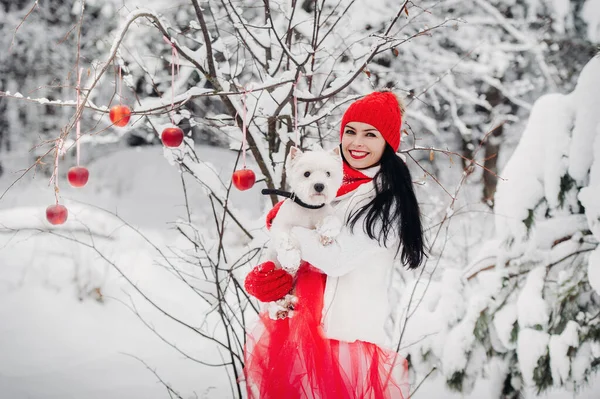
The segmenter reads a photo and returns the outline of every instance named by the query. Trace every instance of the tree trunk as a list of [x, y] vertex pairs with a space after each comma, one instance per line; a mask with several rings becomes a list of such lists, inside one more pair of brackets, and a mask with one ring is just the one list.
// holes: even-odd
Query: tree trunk
[[[494, 199], [498, 178], [498, 174], [497, 161], [502, 139], [503, 131], [503, 123], [492, 130], [484, 144], [484, 162], [483, 181], [484, 183], [482, 201], [488, 205], [492, 210], [494, 206]], [[486, 92], [486, 97], [489, 103], [492, 107], [496, 107], [504, 102], [505, 99], [501, 92], [492, 87]]]
[[498, 153], [500, 149], [501, 137], [503, 133], [503, 125], [500, 125], [493, 130], [484, 144], [485, 155], [484, 164], [485, 169], [483, 173], [483, 178], [484, 184], [482, 201], [493, 209], [494, 203], [494, 197], [498, 180], [497, 173], [498, 173], [497, 166]]

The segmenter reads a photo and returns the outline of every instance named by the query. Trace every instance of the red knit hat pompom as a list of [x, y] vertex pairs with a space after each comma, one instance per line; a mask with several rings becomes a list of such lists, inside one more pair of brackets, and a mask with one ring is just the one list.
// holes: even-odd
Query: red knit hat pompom
[[282, 298], [292, 290], [293, 286], [293, 276], [285, 270], [279, 268], [271, 261], [267, 261], [255, 267], [246, 277], [244, 285], [247, 292], [262, 302], [269, 302], [278, 300]]
[[346, 124], [350, 122], [359, 122], [366, 123], [374, 127], [378, 130], [389, 145], [396, 151], [400, 148], [401, 135], [400, 131], [402, 123], [402, 109], [398, 99], [391, 91], [378, 91], [370, 94], [356, 101], [349, 106], [342, 119], [340, 136], [340, 140], [343, 135]]

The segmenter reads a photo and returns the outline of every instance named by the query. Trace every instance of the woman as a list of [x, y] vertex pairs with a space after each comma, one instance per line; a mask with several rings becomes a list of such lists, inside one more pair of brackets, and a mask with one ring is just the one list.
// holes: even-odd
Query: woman
[[[374, 92], [350, 105], [343, 117], [341, 127], [341, 148], [344, 161], [344, 181], [333, 204], [336, 213], [347, 223], [332, 245], [322, 246], [316, 231], [298, 227], [291, 229], [301, 245], [303, 261], [295, 280], [293, 317], [273, 320], [263, 312], [257, 330], [248, 335], [245, 373], [249, 397], [254, 399], [407, 398], [406, 361], [392, 351], [384, 328], [391, 311], [387, 294], [395, 257], [411, 268], [419, 267], [425, 255], [419, 209], [408, 168], [396, 154], [401, 138], [402, 107], [392, 92]], [[261, 283], [246, 285], [249, 293], [261, 298]], [[273, 288], [273, 282], [265, 277], [263, 286]], [[273, 276], [271, 269], [265, 276]]]

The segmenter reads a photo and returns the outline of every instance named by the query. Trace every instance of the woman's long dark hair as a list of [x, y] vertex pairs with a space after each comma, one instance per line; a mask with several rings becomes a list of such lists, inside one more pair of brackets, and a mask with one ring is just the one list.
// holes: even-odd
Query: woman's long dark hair
[[351, 215], [348, 221], [351, 229], [353, 229], [358, 220], [364, 215], [364, 230], [371, 239], [376, 239], [381, 244], [386, 245], [386, 239], [390, 233], [398, 233], [399, 241], [396, 257], [402, 247], [401, 261], [411, 269], [417, 268], [422, 262], [426, 255], [419, 206], [413, 188], [411, 176], [408, 168], [402, 159], [397, 156], [391, 146], [387, 143], [380, 162], [380, 169], [374, 178], [376, 194], [372, 200]]

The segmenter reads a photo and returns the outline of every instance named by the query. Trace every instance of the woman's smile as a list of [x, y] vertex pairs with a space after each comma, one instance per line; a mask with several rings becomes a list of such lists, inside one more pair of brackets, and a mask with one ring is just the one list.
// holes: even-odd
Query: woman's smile
[[342, 147], [342, 152], [346, 160], [351, 167], [355, 169], [363, 169], [368, 168], [379, 163], [381, 159], [386, 143], [380, 132], [372, 125], [360, 122], [350, 122], [345, 125], [341, 141]]
[[368, 152], [353, 150], [349, 150], [351, 157], [358, 160], [363, 159], [369, 155], [369, 153]]

